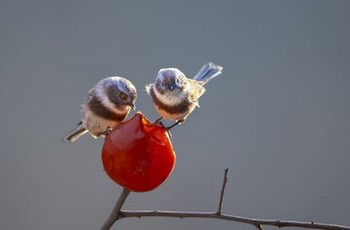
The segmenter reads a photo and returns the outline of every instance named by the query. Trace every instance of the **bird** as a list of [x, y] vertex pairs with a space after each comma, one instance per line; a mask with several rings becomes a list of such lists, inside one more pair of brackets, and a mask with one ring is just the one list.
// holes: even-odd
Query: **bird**
[[204, 86], [207, 82], [216, 77], [222, 73], [223, 67], [210, 62], [205, 64], [193, 78], [187, 78], [183, 72], [176, 68], [163, 68], [159, 70], [154, 83], [146, 85], [146, 91], [150, 96], [157, 111], [161, 117], [154, 122], [157, 123], [163, 118], [176, 122], [171, 126], [167, 128], [169, 129], [178, 124], [183, 123], [186, 119], [196, 107], [199, 107], [199, 98], [204, 94], [206, 90]]
[[134, 85], [126, 78], [118, 76], [114, 76], [105, 78], [99, 81], [93, 88], [89, 90], [88, 96], [82, 107], [81, 114], [81, 120], [79, 123], [77, 128], [63, 138], [69, 142], [73, 142], [83, 135], [88, 133], [96, 139], [99, 137], [107, 135], [125, 119], [129, 113], [131, 109], [135, 110], [135, 103], [137, 96], [137, 91]]

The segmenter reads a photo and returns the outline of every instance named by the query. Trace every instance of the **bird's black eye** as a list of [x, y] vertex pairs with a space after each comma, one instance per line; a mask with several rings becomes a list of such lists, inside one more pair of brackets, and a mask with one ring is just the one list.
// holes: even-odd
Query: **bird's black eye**
[[178, 86], [180, 84], [180, 80], [181, 79], [177, 78], [176, 77], [175, 82]]
[[162, 80], [161, 85], [163, 87], [165, 87], [165, 84]]
[[125, 100], [127, 99], [127, 95], [124, 93], [120, 93], [119, 96], [120, 99]]

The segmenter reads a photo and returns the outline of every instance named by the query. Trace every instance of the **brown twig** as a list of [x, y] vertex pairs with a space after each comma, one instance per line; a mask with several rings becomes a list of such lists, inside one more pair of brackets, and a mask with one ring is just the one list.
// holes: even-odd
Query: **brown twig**
[[304, 222], [292, 221], [278, 220], [258, 219], [239, 216], [224, 214], [222, 212], [224, 194], [228, 177], [228, 169], [225, 169], [224, 177], [221, 191], [220, 196], [218, 210], [214, 212], [198, 212], [176, 211], [145, 210], [121, 210], [121, 208], [130, 191], [126, 189], [124, 189], [117, 202], [110, 216], [106, 222], [101, 229], [103, 230], [107, 230], [118, 220], [125, 218], [135, 217], [139, 218], [144, 217], [164, 217], [187, 218], [208, 218], [225, 220], [243, 223], [252, 225], [259, 230], [263, 230], [263, 226], [272, 226], [280, 228], [285, 227], [296, 227], [312, 229], [335, 230], [350, 230], [350, 227], [348, 226], [321, 223], [311, 222]]
[[131, 191], [123, 187], [123, 190], [118, 199], [110, 215], [104, 224], [101, 228], [101, 230], [109, 230], [116, 221], [121, 218], [120, 213], [121, 215], [121, 208], [123, 205], [130, 192]]
[[222, 182], [222, 187], [220, 195], [219, 204], [217, 212], [219, 214], [221, 214], [223, 205], [224, 192], [225, 192], [226, 185], [228, 178], [227, 173], [228, 175], [228, 170], [230, 169], [226, 168], [224, 173], [223, 184]]
[[346, 226], [327, 224], [311, 222], [286, 221], [282, 220], [277, 220], [257, 219], [231, 215], [223, 214], [219, 214], [216, 212], [192, 212], [170, 211], [161, 211], [157, 210], [153, 211], [149, 210], [135, 211], [124, 210], [120, 212], [122, 216], [120, 219], [124, 218], [135, 217], [141, 218], [142, 217], [164, 217], [187, 218], [208, 218], [225, 220], [243, 223], [250, 224], [254, 226], [258, 229], [262, 229], [263, 225], [275, 226], [280, 228], [285, 227], [297, 227], [313, 229], [336, 230], [350, 230], [350, 227]]

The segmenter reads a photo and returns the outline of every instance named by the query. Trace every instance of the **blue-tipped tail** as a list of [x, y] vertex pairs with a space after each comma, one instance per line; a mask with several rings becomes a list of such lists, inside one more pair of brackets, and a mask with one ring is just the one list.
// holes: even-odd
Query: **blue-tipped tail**
[[194, 80], [201, 81], [205, 83], [214, 78], [222, 73], [223, 67], [220, 66], [210, 62], [210, 63], [205, 64], [200, 70], [193, 78]]

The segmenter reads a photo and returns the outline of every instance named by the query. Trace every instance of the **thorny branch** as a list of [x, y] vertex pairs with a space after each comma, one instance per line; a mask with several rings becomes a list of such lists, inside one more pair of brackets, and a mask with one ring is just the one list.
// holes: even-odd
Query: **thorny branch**
[[208, 218], [225, 220], [249, 224], [254, 226], [259, 230], [263, 230], [263, 226], [272, 226], [280, 228], [285, 227], [296, 227], [312, 229], [335, 230], [350, 230], [350, 226], [346, 226], [330, 224], [311, 222], [286, 221], [282, 220], [278, 220], [258, 219], [239, 216], [233, 215], [223, 214], [222, 211], [224, 194], [228, 177], [228, 168], [225, 170], [223, 182], [219, 201], [218, 210], [214, 212], [198, 212], [176, 211], [145, 210], [121, 210], [121, 208], [130, 192], [130, 191], [124, 188], [112, 212], [109, 217], [105, 223], [100, 230], [107, 230], [118, 220], [125, 218], [135, 217], [139, 218], [144, 217], [163, 217], [186, 218]]

